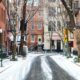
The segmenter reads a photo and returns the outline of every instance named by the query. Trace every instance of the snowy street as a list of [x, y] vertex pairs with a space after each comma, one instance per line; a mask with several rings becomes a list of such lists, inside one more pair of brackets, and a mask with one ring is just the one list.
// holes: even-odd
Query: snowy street
[[[80, 80], [80, 67], [75, 64], [75, 63], [68, 60], [63, 56], [59, 54], [53, 54], [55, 53], [51, 54], [40, 54], [42, 53], [35, 54], [34, 52], [32, 53], [28, 53], [27, 57], [24, 59], [20, 57], [19, 56], [18, 61], [11, 62], [9, 65], [9, 61], [8, 61], [5, 63], [9, 66], [10, 65], [10, 67], [4, 71], [4, 69], [1, 73], [0, 71], [0, 80]], [[5, 65], [1, 68], [0, 66], [0, 70], [4, 68], [5, 68], [6, 65], [4, 64]], [[73, 70], [73, 74], [72, 72]]]
[[0, 80], [80, 80], [80, 0], [0, 0]]
[[26, 76], [25, 80], [76, 80], [69, 75], [56, 64], [48, 55], [48, 57], [40, 56], [36, 58], [35, 58], [34, 62], [32, 64], [31, 69], [28, 75]]

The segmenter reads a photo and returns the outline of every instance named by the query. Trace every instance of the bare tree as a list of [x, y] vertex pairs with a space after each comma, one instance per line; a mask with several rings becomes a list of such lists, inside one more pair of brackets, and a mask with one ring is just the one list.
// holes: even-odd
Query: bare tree
[[[29, 21], [32, 19], [39, 9], [40, 7], [40, 5], [34, 7], [34, 2], [36, 1], [32, 0], [32, 3], [29, 5], [28, 6], [28, 0], [27, 1], [25, 0], [24, 0], [23, 7], [22, 15], [21, 26], [20, 24], [21, 28], [20, 31], [21, 29], [21, 37], [20, 50], [21, 50], [20, 53], [23, 54], [23, 50], [24, 40], [24, 35], [27, 30], [25, 29], [27, 29], [27, 25]], [[26, 25], [24, 25], [25, 23]], [[27, 38], [27, 35], [26, 36]]]
[[71, 27], [67, 27], [71, 30], [75, 27], [75, 20], [73, 11], [73, 7], [72, 6], [73, 0], [67, 0], [70, 2], [64, 1], [66, 0], [61, 0], [61, 1], [65, 8], [69, 17], [70, 21], [69, 23], [71, 24], [69, 26]]
[[[65, 0], [61, 0], [61, 1], [65, 8], [69, 17], [69, 21], [70, 20], [68, 29], [74, 32], [74, 27], [75, 29], [77, 27], [75, 21], [75, 15], [73, 9], [73, 5], [72, 7], [73, 3], [74, 0], [68, 0], [68, 2]], [[80, 57], [80, 36], [78, 36], [80, 32], [80, 29], [76, 29], [75, 31], [77, 32], [76, 35], [76, 39], [77, 43], [75, 44], [77, 44], [78, 52], [78, 57]]]

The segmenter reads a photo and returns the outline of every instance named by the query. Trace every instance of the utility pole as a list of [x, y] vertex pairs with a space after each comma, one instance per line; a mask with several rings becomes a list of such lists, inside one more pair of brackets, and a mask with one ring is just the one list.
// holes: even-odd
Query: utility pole
[[24, 25], [26, 24], [27, 25], [27, 22], [25, 23], [26, 17], [26, 5], [27, 1], [25, 0], [24, 0], [23, 9], [22, 18], [20, 24], [21, 22], [20, 26], [21, 34], [21, 40], [20, 47], [19, 51], [21, 55], [24, 55], [23, 51], [24, 39], [25, 29], [23, 28], [27, 27]]

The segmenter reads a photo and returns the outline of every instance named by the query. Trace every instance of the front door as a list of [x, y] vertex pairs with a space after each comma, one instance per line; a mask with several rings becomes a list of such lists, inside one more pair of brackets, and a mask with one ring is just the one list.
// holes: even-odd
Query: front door
[[57, 40], [57, 51], [60, 51], [61, 49], [61, 41], [59, 40]]

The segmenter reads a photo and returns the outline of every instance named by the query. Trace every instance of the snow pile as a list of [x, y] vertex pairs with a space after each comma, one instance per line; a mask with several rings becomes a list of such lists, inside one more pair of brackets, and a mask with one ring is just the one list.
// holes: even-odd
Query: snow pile
[[0, 73], [4, 71], [13, 65], [15, 63], [12, 61], [9, 60], [11, 59], [6, 59], [2, 61], [2, 68], [1, 65], [1, 61], [0, 64]]
[[67, 72], [72, 76], [75, 78], [77, 79], [75, 80], [80, 80], [80, 67], [76, 65], [73, 61], [71, 61], [60, 55], [55, 55], [50, 57], [55, 61], [56, 61], [57, 64]]
[[[18, 59], [18, 61], [11, 61], [12, 62], [12, 64], [10, 64], [10, 61], [9, 62], [8, 61], [4, 64], [5, 67], [6, 67], [6, 65], [10, 66], [9, 68], [4, 71], [0, 73], [0, 80], [24, 80], [26, 74], [27, 75], [30, 69], [31, 65], [35, 57], [37, 57], [38, 55], [32, 55], [32, 54], [29, 54], [27, 55], [27, 58], [24, 59], [20, 58]], [[1, 70], [2, 70], [2, 67]], [[7, 64], [5, 65], [5, 64]], [[11, 66], [10, 65], [11, 65]], [[4, 68], [4, 67], [3, 68]]]
[[34, 58], [38, 56], [39, 55], [29, 54], [28, 53], [26, 60], [25, 59], [22, 65], [23, 65], [22, 68], [23, 66], [22, 71], [22, 75], [21, 73], [22, 79], [20, 80], [24, 80], [25, 76], [27, 77], [26, 74], [27, 76], [31, 68], [31, 65], [34, 60]]

